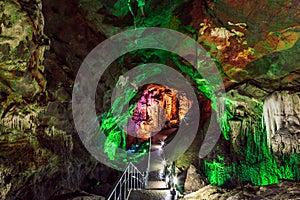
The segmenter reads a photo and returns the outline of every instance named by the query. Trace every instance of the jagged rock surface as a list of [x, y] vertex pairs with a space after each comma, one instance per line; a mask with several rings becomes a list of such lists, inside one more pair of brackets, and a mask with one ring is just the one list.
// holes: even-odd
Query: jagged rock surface
[[197, 170], [195, 166], [191, 164], [187, 172], [186, 178], [184, 186], [184, 192], [187, 194], [194, 192], [200, 189], [201, 188], [206, 186], [207, 182], [206, 183], [205, 178], [201, 173], [200, 175], [198, 171], [197, 173]]
[[[56, 197], [64, 194], [82, 190], [106, 196], [118, 175], [117, 172], [97, 162], [84, 150], [75, 130], [72, 122], [71, 109], [70, 80], [66, 75], [68, 69], [56, 61], [61, 59], [56, 57], [53, 50], [63, 48], [61, 43], [56, 43], [51, 34], [47, 37], [44, 32], [45, 24], [44, 16], [50, 13], [43, 13], [46, 3], [39, 0], [31, 1], [0, 1], [0, 27], [0, 64], [1, 68], [0, 79], [0, 98], [1, 102], [0, 111], [0, 161], [0, 199], [47, 199]], [[47, 33], [52, 23], [57, 23], [48, 18], [45, 23], [49, 24]], [[76, 59], [72, 58], [72, 63], [66, 63], [72, 65]], [[54, 31], [56, 39], [58, 33]]]
[[171, 128], [177, 128], [179, 124], [180, 120], [183, 120], [191, 107], [193, 102], [187, 98], [185, 93], [182, 91], [180, 92], [174, 89], [163, 86], [151, 84], [147, 88], [143, 93], [143, 95], [137, 104], [137, 108], [134, 110], [133, 114], [132, 119], [129, 120], [126, 130], [126, 132], [129, 137], [127, 137], [127, 144], [130, 148], [131, 144], [131, 140], [137, 139], [142, 140], [140, 141], [149, 139], [151, 133], [155, 134], [164, 129]]

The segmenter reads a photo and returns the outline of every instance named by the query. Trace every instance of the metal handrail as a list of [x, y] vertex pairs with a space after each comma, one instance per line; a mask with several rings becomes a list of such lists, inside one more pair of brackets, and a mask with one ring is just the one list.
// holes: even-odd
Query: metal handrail
[[128, 199], [130, 193], [133, 188], [133, 190], [138, 189], [144, 189], [145, 187], [145, 177], [137, 168], [134, 164], [130, 162], [126, 168], [118, 182], [116, 184], [114, 188], [107, 199], [108, 200], [121, 200]]

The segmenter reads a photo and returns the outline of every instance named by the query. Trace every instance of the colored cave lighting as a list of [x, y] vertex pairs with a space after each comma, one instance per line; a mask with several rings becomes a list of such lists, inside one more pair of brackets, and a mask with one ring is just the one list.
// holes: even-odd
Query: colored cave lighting
[[150, 133], [155, 133], [152, 137], [152, 141], [157, 144], [159, 144], [161, 149], [165, 144], [164, 140], [170, 133], [164, 135], [162, 132], [170, 127], [179, 127], [180, 118], [184, 117], [189, 110], [193, 102], [187, 98], [185, 93], [169, 88], [165, 86], [154, 84], [150, 84], [144, 91], [140, 99], [137, 103], [136, 109], [133, 112], [132, 118], [128, 120], [128, 122], [125, 128], [126, 138], [126, 145], [128, 150], [133, 144], [139, 143], [143, 143], [150, 139]]
[[241, 156], [246, 157], [236, 162], [231, 162], [225, 158], [219, 155], [216, 159], [210, 162], [203, 161], [204, 171], [210, 183], [219, 186], [224, 185], [228, 181], [236, 181], [238, 180], [244, 182], [249, 181], [255, 185], [266, 185], [278, 183], [280, 179], [291, 180], [300, 180], [300, 155], [296, 153], [282, 156], [281, 161], [276, 159], [275, 155], [271, 151], [268, 145], [265, 125], [261, 123], [262, 118], [258, 120], [248, 127], [244, 134], [247, 135], [247, 143], [240, 151]]
[[[198, 90], [207, 98], [211, 100], [211, 106], [214, 110], [214, 111], [218, 113], [217, 102], [217, 98], [214, 91], [215, 87], [219, 87], [218, 86], [214, 86], [209, 84], [206, 79], [202, 78], [200, 74], [191, 68], [191, 66], [184, 65], [180, 63], [180, 62], [176, 57], [172, 57], [172, 60], [180, 70], [184, 73], [189, 75], [194, 81]], [[231, 106], [230, 100], [226, 99], [224, 100], [225, 104], [225, 112], [220, 116], [219, 117], [218, 121], [223, 135], [226, 140], [230, 140], [230, 132], [229, 119], [233, 117], [232, 116], [229, 111], [228, 111]], [[205, 65], [205, 63], [202, 64]], [[202, 66], [197, 66], [200, 67]]]
[[[128, 150], [133, 142], [128, 137], [128, 131], [131, 131], [132, 125], [128, 124], [128, 119], [133, 116], [137, 118], [132, 121], [139, 121], [141, 128], [139, 128], [140, 143], [147, 141], [149, 137], [149, 131], [145, 131], [149, 128], [150, 123], [146, 123], [143, 119], [145, 117], [142, 110], [142, 116], [135, 115], [135, 110], [139, 110], [139, 106], [131, 106], [129, 111], [121, 115], [115, 116], [111, 113], [122, 111], [125, 105], [129, 103], [132, 98], [136, 95], [136, 91], [133, 89], [127, 89], [126, 86], [125, 95], [116, 99], [111, 108], [107, 113], [101, 115], [102, 122], [100, 130], [108, 137], [104, 145], [104, 150], [108, 155], [110, 160], [115, 160], [116, 156], [114, 151], [117, 147]], [[218, 111], [216, 104], [216, 97], [214, 91], [214, 86], [209, 85], [205, 79], [204, 79], [190, 66], [182, 64], [176, 57], [161, 50], [156, 50], [154, 51], [136, 51], [132, 53], [135, 56], [139, 56], [146, 59], [145, 62], [154, 55], [158, 56], [161, 60], [159, 61], [162, 63], [166, 62], [170, 57], [173, 62], [183, 73], [189, 75], [193, 79], [197, 89], [207, 98], [211, 100], [211, 106], [217, 113]], [[219, 117], [219, 124], [225, 139], [230, 140], [230, 127], [228, 122], [231, 117], [229, 112], [225, 111], [223, 115]], [[139, 83], [144, 80], [148, 76], [141, 71], [141, 74], [135, 78], [134, 82]], [[155, 124], [152, 124], [151, 128], [161, 129], [161, 122], [165, 119], [161, 118], [157, 120], [154, 120]], [[153, 75], [162, 73], [153, 67], [151, 74]], [[169, 112], [166, 117], [169, 118], [175, 115], [173, 113]], [[178, 116], [174, 118], [182, 119], [182, 116]], [[225, 106], [231, 106], [228, 101]], [[161, 105], [156, 108], [161, 111]], [[168, 108], [171, 111], [176, 109]], [[173, 122], [170, 119], [170, 123], [177, 123]], [[127, 126], [127, 130], [123, 129]], [[121, 133], [121, 137], [117, 136]]]
[[[122, 110], [122, 107], [135, 95], [136, 91], [128, 91], [129, 96], [119, 97], [114, 103], [112, 110], [105, 114], [101, 115], [102, 122], [101, 125], [101, 130], [107, 137], [104, 146], [104, 151], [108, 156], [110, 160], [115, 160], [117, 156], [115, 153], [117, 148], [127, 149], [132, 153], [147, 153], [149, 144], [148, 143], [151, 132], [157, 132], [161, 130], [166, 126], [179, 125], [179, 118], [187, 113], [191, 105], [191, 101], [185, 104], [189, 107], [183, 107], [177, 108], [177, 98], [176, 96], [178, 92], [176, 90], [172, 90], [164, 86], [151, 84], [144, 92], [138, 103], [134, 106], [130, 106], [129, 112], [126, 112], [121, 115], [113, 116], [112, 111]], [[180, 101], [190, 101], [182, 97]], [[122, 129], [119, 127], [125, 127]]]
[[[247, 123], [246, 130], [242, 130], [247, 143], [237, 152], [240, 158], [238, 161], [233, 161], [229, 158], [218, 155], [215, 159], [209, 160], [202, 160], [202, 169], [211, 184], [219, 186], [226, 184], [228, 182], [250, 182], [256, 185], [265, 185], [278, 183], [280, 179], [291, 180], [300, 180], [300, 155], [296, 153], [282, 156], [280, 160], [277, 159], [268, 146], [268, 139], [265, 124], [262, 124], [262, 119], [258, 117], [244, 122]], [[146, 154], [149, 148], [149, 132], [145, 130], [150, 127], [145, 120], [149, 115], [146, 111], [146, 106], [130, 106], [129, 112], [118, 116], [113, 116], [110, 110], [102, 116], [101, 130], [106, 134], [107, 138], [105, 142], [104, 149], [110, 159], [122, 161], [126, 155], [116, 155], [114, 150], [118, 147], [125, 150], [131, 148], [133, 143], [141, 145], [136, 150], [135, 156]], [[172, 57], [173, 63], [185, 74], [189, 75], [194, 81], [196, 87], [202, 95], [211, 100], [211, 106], [217, 113], [216, 101], [216, 97], [213, 91], [214, 87], [210, 86], [203, 78], [188, 66], [182, 65], [176, 57]], [[225, 99], [225, 112], [219, 117], [218, 121], [223, 134], [223, 138], [229, 141], [231, 140], [231, 131], [229, 121], [233, 116], [230, 110], [234, 102], [229, 99]], [[132, 90], [128, 90], [126, 96], [119, 99], [112, 109], [123, 109], [124, 105], [130, 101], [137, 93]], [[127, 132], [133, 130], [141, 136], [138, 142], [134, 136], [131, 139]], [[155, 122], [156, 124], [151, 128], [161, 128], [161, 122], [163, 118], [158, 117]], [[263, 116], [263, 105], [259, 104], [260, 113], [257, 113], [257, 116]], [[142, 73], [135, 81], [139, 83], [144, 77]], [[116, 122], [118, 122], [128, 129], [120, 129]], [[152, 106], [159, 112], [164, 111], [158, 106]], [[173, 115], [171, 111], [165, 117], [167, 118]], [[140, 104], [146, 99], [141, 98]], [[160, 55], [160, 52], [155, 52], [155, 55]], [[155, 74], [159, 72], [154, 70]], [[170, 103], [170, 111], [175, 109], [171, 109]], [[138, 123], [138, 127], [134, 126]], [[161, 57], [164, 58], [163, 53]]]

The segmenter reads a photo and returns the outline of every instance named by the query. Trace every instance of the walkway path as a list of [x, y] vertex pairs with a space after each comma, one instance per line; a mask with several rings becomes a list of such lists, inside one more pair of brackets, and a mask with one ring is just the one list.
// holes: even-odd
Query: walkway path
[[167, 188], [165, 181], [161, 180], [161, 172], [164, 168], [163, 161], [162, 163], [163, 157], [163, 149], [160, 148], [161, 144], [151, 144], [151, 146], [150, 151], [153, 152], [157, 151], [158, 155], [153, 154], [155, 155], [150, 156], [149, 163], [149, 169], [148, 180], [147, 184], [146, 189], [142, 190], [132, 190], [130, 195], [129, 200], [176, 200], [178, 196], [172, 196], [169, 188]]

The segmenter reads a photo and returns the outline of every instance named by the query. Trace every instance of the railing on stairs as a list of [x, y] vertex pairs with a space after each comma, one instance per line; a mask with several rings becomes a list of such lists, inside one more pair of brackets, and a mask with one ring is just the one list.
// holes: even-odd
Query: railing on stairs
[[140, 172], [135, 165], [134, 165], [130, 162], [123, 173], [121, 177], [110, 194], [107, 199], [110, 200], [127, 200], [130, 194], [131, 190], [142, 189], [146, 188], [145, 187], [145, 183], [146, 179], [143, 173]]

